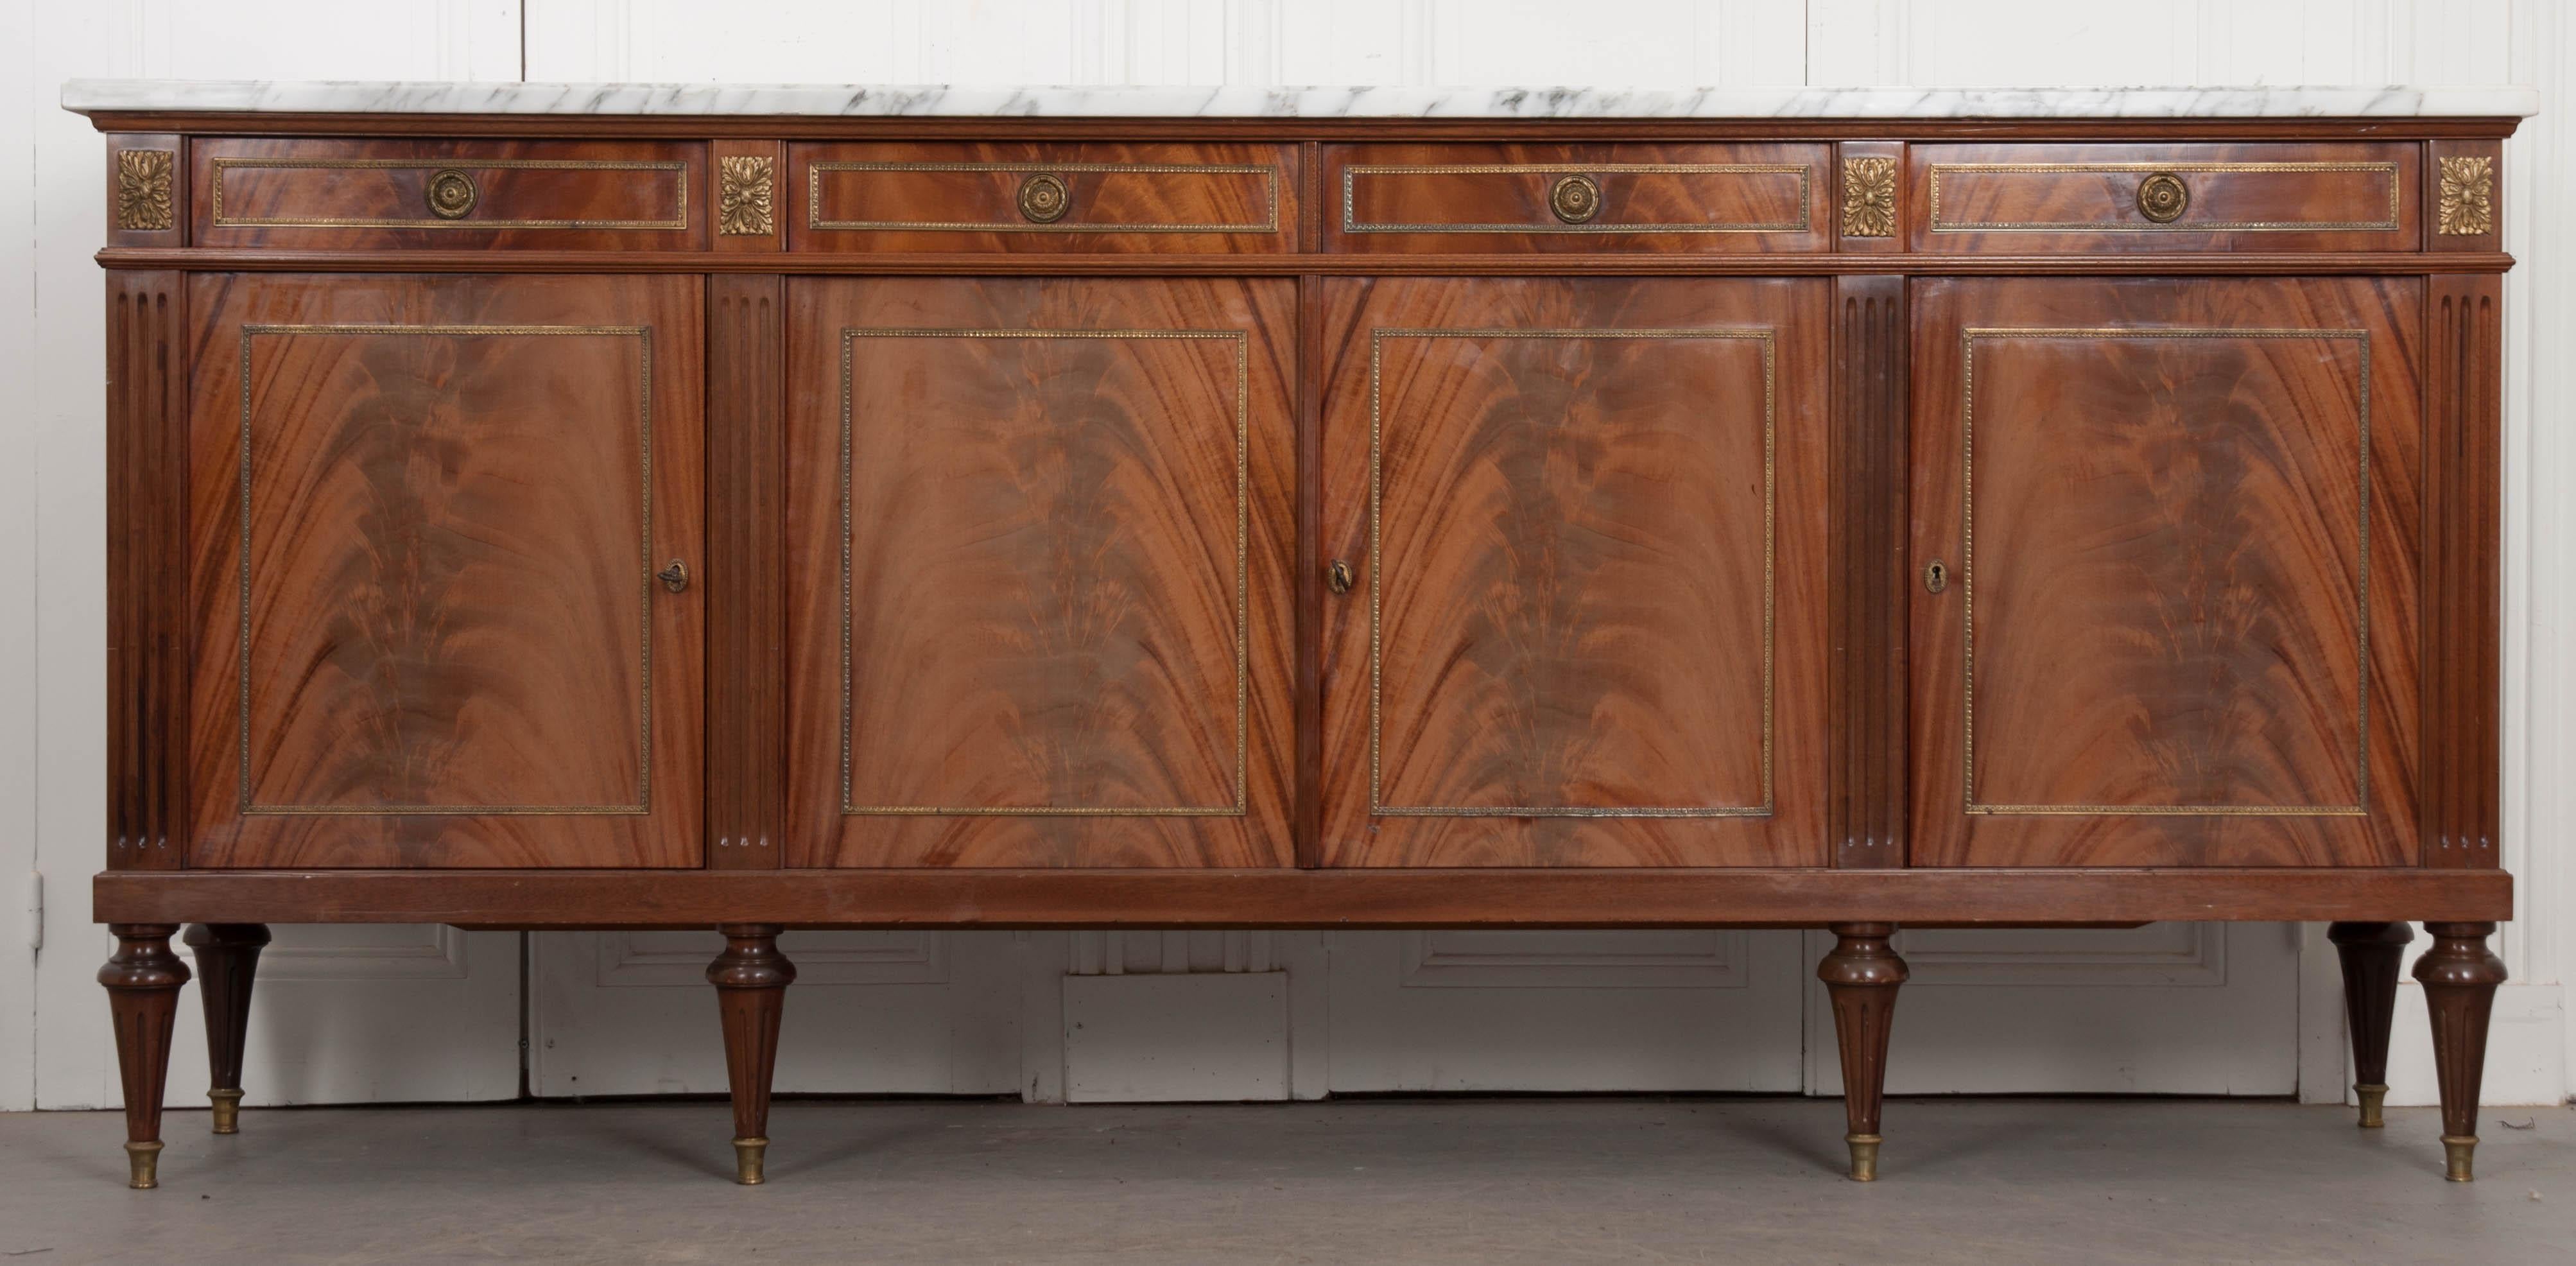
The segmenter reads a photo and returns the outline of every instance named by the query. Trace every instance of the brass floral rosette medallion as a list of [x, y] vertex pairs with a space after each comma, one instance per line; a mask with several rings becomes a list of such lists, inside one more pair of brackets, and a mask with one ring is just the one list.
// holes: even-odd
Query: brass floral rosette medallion
[[1890, 157], [1863, 157], [1844, 162], [1843, 236], [1857, 238], [1886, 238], [1894, 235], [1896, 208], [1896, 162]]
[[120, 230], [165, 231], [174, 226], [173, 195], [175, 155], [171, 150], [131, 149], [117, 152], [118, 180], [115, 225]]
[[719, 167], [718, 219], [720, 236], [767, 236], [774, 233], [774, 159], [766, 156], [735, 155], [722, 157]]
[[2437, 221], [2437, 234], [2449, 236], [2483, 236], [2493, 232], [2493, 158], [2480, 157], [2447, 157], [2440, 160]]

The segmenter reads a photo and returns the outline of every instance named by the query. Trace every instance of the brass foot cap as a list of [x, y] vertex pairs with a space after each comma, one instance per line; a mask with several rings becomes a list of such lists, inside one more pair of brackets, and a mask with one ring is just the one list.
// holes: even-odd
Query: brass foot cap
[[124, 1145], [129, 1158], [130, 1173], [129, 1188], [137, 1190], [157, 1189], [157, 1159], [165, 1144], [159, 1141], [129, 1142]]
[[769, 1141], [765, 1138], [738, 1138], [732, 1142], [737, 1154], [737, 1183], [744, 1185], [759, 1185], [765, 1181], [764, 1167], [765, 1151]]
[[219, 1135], [230, 1135], [238, 1133], [239, 1108], [245, 1092], [238, 1089], [212, 1089], [208, 1092], [212, 1115], [212, 1133]]
[[2356, 1083], [2354, 1087], [2359, 1103], [2359, 1127], [2367, 1129], [2384, 1128], [2383, 1107], [2389, 1088], [2385, 1085], [2362, 1084]]
[[2452, 1136], [2446, 1135], [2441, 1138], [2446, 1152], [2446, 1177], [2450, 1182], [2473, 1182], [2473, 1154], [2478, 1141], [2475, 1136]]
[[1850, 1155], [1850, 1178], [1857, 1182], [1870, 1182], [1876, 1179], [1878, 1154], [1883, 1139], [1880, 1135], [1847, 1134], [1846, 1139]]

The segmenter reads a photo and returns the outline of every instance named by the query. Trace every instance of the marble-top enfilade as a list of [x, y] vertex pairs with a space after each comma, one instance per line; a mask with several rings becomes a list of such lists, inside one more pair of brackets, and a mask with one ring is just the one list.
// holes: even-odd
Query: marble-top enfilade
[[2530, 116], [2539, 109], [2536, 89], [2507, 86], [2469, 87], [2359, 86], [2029, 89], [1828, 88], [1338, 87], [1059, 87], [463, 82], [72, 80], [63, 88], [62, 106], [78, 113], [121, 111], [591, 115], [903, 117], [1592, 119], [2272, 118], [2299, 117]]

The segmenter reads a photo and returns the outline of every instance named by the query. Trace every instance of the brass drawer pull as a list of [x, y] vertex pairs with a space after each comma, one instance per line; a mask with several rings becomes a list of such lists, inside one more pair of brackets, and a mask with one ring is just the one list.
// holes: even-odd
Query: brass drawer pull
[[1565, 176], [1556, 181], [1549, 195], [1549, 208], [1560, 221], [1569, 224], [1582, 224], [1591, 220], [1601, 211], [1602, 193], [1597, 181], [1587, 175], [1575, 174]]
[[2139, 212], [2149, 221], [2160, 224], [2169, 223], [2181, 217], [2187, 209], [2190, 201], [2188, 188], [2178, 175], [2168, 172], [2157, 172], [2141, 181], [2136, 194], [2136, 202]]
[[1047, 224], [1061, 220], [1070, 210], [1070, 195], [1068, 186], [1061, 177], [1051, 174], [1034, 174], [1022, 180], [1017, 197], [1018, 210], [1030, 223]]
[[460, 169], [442, 169], [431, 174], [425, 188], [425, 198], [428, 210], [436, 217], [446, 220], [463, 219], [473, 211], [479, 200], [479, 192], [472, 178]]

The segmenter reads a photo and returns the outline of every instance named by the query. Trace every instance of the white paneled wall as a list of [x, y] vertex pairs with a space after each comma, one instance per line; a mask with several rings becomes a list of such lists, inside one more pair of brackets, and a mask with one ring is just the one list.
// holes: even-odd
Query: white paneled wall
[[2546, 0], [2516, 7], [2496, 0], [2179, 0], [2142, 4], [2069, 3], [2064, 0], [1811, 0], [1808, 9], [1808, 81], [1817, 85], [1926, 84], [1969, 87], [2381, 83], [2465, 84], [2506, 81], [2514, 8], [2550, 7]]
[[1793, 84], [1801, 82], [1808, 12], [1796, 3], [1699, 3], [1683, 0], [1154, 0], [1005, 3], [992, 0], [789, 0], [765, 6], [762, 21], [745, 21], [742, 10], [685, 0], [533, 0], [528, 5], [528, 79], [724, 80], [762, 82], [1261, 84], [1583, 83], [1640, 85]]
[[[90, 919], [87, 878], [102, 865], [104, 833], [104, 597], [103, 284], [89, 254], [101, 244], [102, 143], [87, 121], [56, 108], [60, 82], [68, 77], [513, 78], [519, 73], [519, 7], [515, 0], [416, 0], [360, 5], [321, 0], [139, 0], [69, 5], [0, 0], [25, 35], [8, 43], [27, 71], [10, 79], [8, 210], [34, 219], [0, 251], [10, 281], [32, 291], [32, 306], [1, 316], [0, 383], [9, 384], [4, 443], [26, 496], [4, 499], [22, 549], [0, 550], [0, 582], [33, 600], [8, 605], [0, 630], [26, 619], [33, 645], [18, 655], [0, 631], [0, 699], [32, 701], [0, 713], [0, 867], [13, 898], [0, 903], [0, 1000], [13, 997], [7, 974], [27, 972], [18, 922], [17, 877], [37, 870], [48, 878], [44, 949], [32, 966], [33, 1024], [0, 1017], [0, 1041], [33, 1030], [32, 1059], [0, 1089], [0, 1107], [112, 1105], [121, 1094], [95, 971], [113, 944]], [[251, 1042], [267, 1099], [500, 1098], [516, 1093], [520, 955], [514, 935], [299, 929], [279, 932], [278, 985]], [[173, 1103], [202, 1103], [202, 1054], [193, 986], [184, 1007]], [[405, 944], [454, 962], [449, 977], [420, 975], [421, 959], [383, 950]], [[337, 945], [352, 949], [337, 979], [318, 980], [315, 954]]]
[[[58, 82], [72, 76], [1110, 83], [1768, 85], [2065, 85], [2522, 82], [2542, 87], [2550, 106], [2509, 147], [2510, 356], [2506, 850], [2522, 909], [2500, 946], [2516, 980], [2500, 999], [2490, 1098], [2531, 1102], [2569, 1090], [2571, 1028], [2560, 985], [2575, 970], [2576, 726], [2576, 498], [2576, 432], [2564, 420], [2576, 328], [2576, 245], [2538, 231], [2576, 204], [2570, 17], [2556, 0], [2173, 0], [2140, 6], [2019, 0], [781, 0], [762, 5], [691, 0], [0, 0], [0, 308], [0, 452], [0, 645], [0, 1108], [108, 1104], [118, 1093], [94, 971], [108, 944], [88, 919], [86, 880], [102, 856], [104, 623], [99, 240], [102, 147], [85, 121], [54, 109]], [[1830, 1090], [1831, 1067], [1795, 1000], [1808, 956], [1793, 937], [1478, 939], [1273, 933], [1211, 942], [1129, 935], [1118, 942], [1056, 935], [821, 940], [789, 1022], [788, 1079], [821, 1089], [833, 1060], [877, 1059], [879, 1089], [1021, 1089], [1036, 1099], [1153, 1091], [1132, 1066], [1087, 1057], [1150, 1032], [1068, 1032], [1151, 991], [1225, 986], [1114, 984], [1129, 974], [1239, 976], [1223, 1003], [1288, 1049], [1232, 1051], [1239, 1070], [1284, 1094], [1395, 1085], [1796, 1084]], [[620, 1089], [712, 1089], [713, 1009], [687, 963], [703, 948], [691, 937], [542, 937], [528, 960], [508, 935], [283, 931], [254, 1028], [255, 1098], [482, 1097], [512, 1088], [521, 1020], [541, 1039], [528, 1064], [541, 1091], [601, 1075]], [[2331, 960], [2271, 929], [2152, 929], [2120, 937], [1929, 938], [1898, 1041], [1922, 1052], [1897, 1072], [1912, 1090], [1992, 1088], [1941, 1036], [2051, 1009], [2051, 989], [2107, 992], [2139, 1024], [2099, 1043], [2155, 1043], [2153, 1088], [2334, 1082]], [[2419, 1006], [2409, 985], [2393, 1078], [2419, 1099], [2430, 1092]], [[797, 1041], [831, 1008], [852, 1013], [855, 1048]], [[603, 1053], [686, 1036], [659, 1066], [621, 1068]], [[1690, 1063], [1691, 1044], [1737, 1042], [1740, 1060]], [[27, 915], [28, 876], [50, 879], [43, 927]], [[2253, 1071], [2208, 1057], [2228, 1046], [2252, 1047]], [[174, 1103], [194, 1103], [193, 1068], [173, 1072]], [[1512, 1013], [1554, 1018], [1492, 1028]]]
[[[35, 872], [38, 645], [34, 601], [0, 602], [0, 1111], [32, 1104], [35, 1060], [35, 966], [41, 919], [29, 908]], [[33, 158], [43, 79], [50, 74], [31, 37], [33, 4], [20, 2], [0, 6], [0, 83], [13, 90], [0, 109], [0, 208], [0, 270], [0, 382], [15, 384], [16, 407], [0, 413], [0, 443], [25, 449], [32, 421], [23, 412], [36, 332], [37, 292], [30, 244], [36, 240]], [[0, 541], [20, 542], [23, 548], [0, 550], [0, 594], [36, 594], [38, 563], [37, 541], [37, 462], [0, 461]]]

